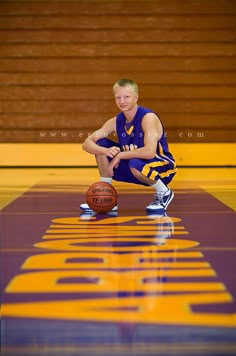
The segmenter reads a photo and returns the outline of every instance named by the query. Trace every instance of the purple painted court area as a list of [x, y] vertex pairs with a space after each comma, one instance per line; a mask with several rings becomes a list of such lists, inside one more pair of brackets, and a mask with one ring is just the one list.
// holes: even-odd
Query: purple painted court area
[[[189, 326], [141, 323], [123, 322], [100, 322], [26, 318], [10, 318], [2, 316], [2, 355], [30, 356], [37, 355], [69, 355], [84, 356], [88, 355], [105, 356], [118, 355], [122, 356], [141, 355], [145, 356], [154, 355], [229, 355], [236, 354], [235, 344], [236, 336], [236, 328], [231, 328], [187, 325]], [[67, 184], [51, 185], [42, 184], [35, 186], [13, 202], [2, 211], [2, 272], [1, 295], [2, 303], [9, 303], [58, 300], [98, 299], [121, 298], [130, 294], [128, 293], [36, 293], [6, 293], [5, 288], [14, 276], [26, 272], [21, 270], [21, 266], [28, 257], [36, 254], [53, 252], [34, 247], [34, 244], [42, 241], [42, 237], [50, 226], [52, 219], [70, 217], [80, 217], [79, 206], [84, 200], [85, 187]], [[204, 261], [208, 262], [216, 273], [214, 277], [188, 278], [188, 281], [199, 282], [213, 281], [223, 283], [233, 299], [230, 303], [223, 303], [196, 305], [191, 306], [194, 312], [236, 314], [236, 279], [235, 275], [236, 263], [235, 235], [236, 227], [235, 212], [208, 193], [200, 189], [192, 190], [175, 190], [175, 197], [168, 210], [168, 216], [180, 218], [181, 224], [189, 235], [174, 235], [170, 238], [199, 241], [199, 245], [191, 251], [201, 251], [204, 256]], [[119, 216], [145, 216], [145, 207], [152, 198], [150, 194], [136, 194], [132, 191], [128, 194], [118, 190]], [[169, 277], [167, 281], [180, 283], [185, 279]], [[109, 219], [109, 215], [97, 215], [96, 219]], [[200, 353], [195, 352], [199, 343], [203, 345]], [[135, 296], [146, 295], [136, 290]], [[90, 243], [89, 249], [93, 247]]]

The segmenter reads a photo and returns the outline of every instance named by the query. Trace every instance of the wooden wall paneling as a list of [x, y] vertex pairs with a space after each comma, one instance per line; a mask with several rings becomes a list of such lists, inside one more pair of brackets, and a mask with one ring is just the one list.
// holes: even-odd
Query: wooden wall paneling
[[0, 39], [1, 43], [35, 43], [39, 44], [64, 43], [82, 43], [82, 44], [90, 42], [101, 41], [101, 37], [107, 43], [118, 43], [118, 44], [130, 42], [139, 43], [145, 42], [146, 43], [173, 43], [177, 42], [190, 43], [209, 42], [213, 43], [222, 42], [229, 43], [235, 40], [235, 30], [231, 27], [227, 29], [216, 29], [210, 32], [208, 28], [204, 29], [187, 30], [183, 29], [157, 29], [128, 29], [124, 28], [118, 29], [113, 29], [111, 37], [110, 29], [52, 29], [44, 30], [43, 28], [35, 29], [24, 29], [20, 28], [14, 29], [0, 29]]
[[[65, 87], [69, 85], [74, 86], [72, 85], [82, 86], [82, 88], [90, 86], [99, 86], [103, 93], [104, 86], [110, 86], [110, 92], [112, 92], [112, 86], [113, 82], [121, 73], [116, 71], [110, 72], [94, 72], [91, 76], [91, 71], [84, 71], [81, 73], [34, 73], [26, 73], [23, 75], [16, 73], [0, 73], [0, 81], [6, 85], [64, 85]], [[137, 80], [141, 91], [142, 87], [158, 85], [207, 85], [236, 85], [236, 72], [203, 72], [199, 73], [193, 72], [169, 72], [165, 73], [148, 71], [149, 72], [133, 72], [133, 76]]]
[[0, 5], [1, 13], [7, 15], [56, 15], [60, 14], [67, 15], [72, 14], [76, 15], [81, 14], [87, 15], [91, 14], [96, 15], [103, 15], [105, 12], [107, 15], [116, 14], [126, 15], [128, 13], [141, 14], [182, 14], [186, 15], [193, 14], [199, 14], [203, 15], [207, 14], [211, 14], [215, 15], [224, 13], [227, 14], [232, 14], [232, 11], [235, 11], [236, 7], [234, 0], [214, 0], [214, 7], [211, 0], [201, 1], [197, 1], [169, 0], [151, 0], [147, 1], [143, 0], [131, 0], [127, 1], [123, 0], [113, 1], [103, 1], [89, 0], [90, 6], [88, 6], [88, 1], [70, 1], [69, 7], [66, 0], [51, 1], [49, 0], [46, 2], [47, 6], [42, 6], [42, 1], [31, 1], [27, 0], [23, 1], [18, 1], [2, 0]]
[[132, 58], [132, 67], [130, 64], [129, 60], [126, 56], [117, 58], [101, 57], [91, 58], [75, 57], [77, 58], [65, 57], [62, 58], [58, 57], [29, 57], [27, 58], [23, 57], [8, 58], [0, 56], [0, 63], [1, 73], [20, 73], [24, 74], [29, 72], [34, 73], [80, 73], [84, 71], [94, 71], [94, 68], [105, 73], [110, 72], [114, 72], [114, 68], [118, 72], [124, 72], [132, 74], [134, 72], [153, 73], [165, 71], [165, 75], [171, 74], [175, 74], [175, 72], [193, 72], [197, 74], [201, 74], [205, 72], [209, 73], [216, 72], [219, 74], [227, 72], [234, 72], [236, 69], [236, 65], [235, 56], [220, 56], [214, 57], [212, 61], [207, 57], [185, 57], [181, 56], [177, 57], [170, 57], [166, 56], [158, 57], [159, 56], [145, 57], [144, 53], [142, 57]]
[[[0, 29], [72, 29], [120, 29], [123, 25], [127, 29], [135, 29], [144, 27], [146, 29], [156, 29], [157, 25], [159, 29], [207, 29], [217, 29], [221, 28], [228, 29], [234, 29], [235, 19], [235, 14], [224, 14], [212, 16], [211, 14], [203, 15], [194, 14], [188, 15], [158, 15], [151, 14], [134, 15], [136, 14], [122, 16], [121, 14], [117, 15], [109, 15], [104, 13], [103, 15], [92, 15], [88, 14], [87, 16], [81, 15], [65, 15], [61, 16], [57, 15], [15, 15], [3, 15], [0, 12]], [[91, 4], [87, 3], [88, 7], [92, 6]], [[12, 21], [12, 17], [14, 17], [14, 21]]]
[[[165, 124], [171, 142], [212, 142], [235, 142], [236, 50], [235, 42], [236, 26], [236, 2], [232, 0], [215, 0], [183, 1], [178, 0], [118, 1], [32, 1], [0, 1], [0, 136], [2, 142], [65, 142], [83, 142], [83, 137], [79, 133], [87, 134], [101, 125], [106, 118], [113, 116], [116, 112], [111, 90], [113, 82], [122, 77], [130, 77], [137, 81], [140, 87], [140, 104], [153, 108], [161, 117]], [[50, 135], [50, 130], [57, 131], [67, 129], [68, 135]], [[203, 136], [197, 136], [201, 128], [205, 131]], [[40, 136], [40, 130], [45, 130], [46, 136]]]
[[[17, 101], [22, 100], [33, 100], [37, 97], [37, 100], [76, 100], [74, 101], [84, 100], [90, 98], [92, 99], [100, 95], [101, 100], [108, 99], [113, 95], [110, 85], [103, 86], [95, 85], [83, 85], [85, 86], [77, 85], [55, 85], [45, 84], [47, 85], [40, 84], [34, 85], [30, 84], [20, 85], [9, 84], [4, 87], [0, 87], [0, 100], [13, 100]], [[226, 99], [235, 99], [236, 95], [236, 86], [224, 83], [224, 85], [216, 84], [205, 85], [201, 84], [197, 85], [176, 85], [166, 84], [146, 85], [140, 87], [140, 96], [142, 100], [149, 99], [153, 99], [157, 101], [161, 99], [174, 99], [183, 100], [190, 99], [194, 100], [201, 99], [221, 100]]]
[[78, 57], [102, 57], [111, 56], [121, 57], [125, 54], [126, 57], [130, 58], [130, 64], [132, 64], [132, 57], [143, 56], [149, 57], [156, 56], [162, 57], [171, 56], [199, 56], [204, 57], [227, 56], [236, 56], [236, 51], [235, 44], [223, 43], [220, 45], [213, 43], [190, 43], [175, 43], [171, 45], [167, 43], [159, 43], [150, 45], [149, 43], [140, 43], [138, 46], [134, 43], [122, 43], [122, 45], [114, 43], [106, 43], [105, 45], [102, 43], [86, 44], [86, 45], [78, 43], [74, 44], [55, 44], [31, 44], [30, 46], [26, 44], [2, 44], [0, 50], [1, 56], [8, 57]]
[[[95, 100], [65, 101], [58, 100], [50, 101], [7, 101], [7, 100], [0, 103], [0, 110], [3, 112], [12, 112], [17, 113], [22, 112], [27, 113], [31, 113], [35, 112], [40, 113], [60, 113], [66, 112], [70, 113], [77, 112], [98, 113], [96, 112], [104, 113], [105, 118], [107, 112], [114, 110], [115, 113], [113, 100]], [[219, 113], [221, 112], [236, 113], [236, 101], [231, 99], [222, 101], [220, 100], [181, 100], [162, 100], [149, 99], [147, 100], [140, 100], [140, 104], [147, 107], [152, 107], [155, 111], [163, 113], [167, 112], [178, 113]]]
[[[1, 74], [1, 79], [5, 80], [5, 84], [12, 85], [10, 84], [17, 85], [17, 84], [28, 85], [32, 84], [35, 85], [81, 85], [86, 86], [96, 85], [102, 88], [106, 85], [110, 85], [121, 73], [116, 71], [110, 72], [94, 72], [91, 76], [91, 71], [86, 70], [81, 73], [74, 73], [58, 74], [50, 73], [24, 74], [24, 76], [17, 74]], [[133, 72], [133, 76], [139, 81], [139, 86], [156, 85], [235, 85], [236, 72], [203, 72], [199, 73], [191, 72], [166, 72], [168, 73], [147, 71], [148, 72]], [[112, 90], [111, 86], [109, 90]]]
[[[83, 112], [73, 113], [42, 113], [44, 114], [36, 113], [15, 113], [9, 112], [1, 115], [0, 123], [2, 127], [9, 130], [18, 129], [47, 129], [52, 130], [56, 128], [61, 130], [65, 129], [82, 129], [86, 128], [91, 131], [95, 126], [97, 127], [101, 126], [104, 121], [104, 113], [87, 113]], [[198, 130], [203, 129], [213, 129], [222, 126], [222, 122], [225, 129], [235, 129], [235, 115], [227, 113], [185, 113], [181, 112], [181, 113], [162, 112], [158, 111], [158, 114], [161, 120], [164, 120], [166, 126], [170, 129], [180, 129], [185, 128], [192, 129], [197, 128]], [[108, 119], [113, 116], [115, 112], [108, 112], [105, 114]]]

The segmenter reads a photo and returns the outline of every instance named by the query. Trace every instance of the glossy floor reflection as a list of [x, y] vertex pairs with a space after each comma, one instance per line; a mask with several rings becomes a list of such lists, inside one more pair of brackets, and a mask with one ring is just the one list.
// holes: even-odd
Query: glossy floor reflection
[[117, 214], [84, 214], [79, 209], [88, 186], [99, 179], [95, 169], [1, 169], [1, 198], [2, 214], [1, 221], [2, 293], [2, 355], [59, 355], [96, 356], [117, 355], [121, 356], [140, 355], [236, 355], [236, 290], [235, 263], [236, 257], [235, 228], [236, 190], [235, 169], [181, 169], [172, 185], [175, 197], [165, 215], [146, 215], [145, 207], [150, 200], [152, 193], [148, 188], [119, 183], [114, 184], [118, 193], [119, 210]]

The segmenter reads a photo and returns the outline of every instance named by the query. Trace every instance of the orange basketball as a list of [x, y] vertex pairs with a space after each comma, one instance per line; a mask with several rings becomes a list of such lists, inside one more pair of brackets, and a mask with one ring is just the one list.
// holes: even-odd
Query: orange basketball
[[90, 186], [86, 193], [86, 201], [89, 207], [94, 211], [98, 213], [106, 213], [112, 210], [112, 209], [117, 203], [117, 192], [115, 188], [110, 184], [105, 182], [96, 182]]

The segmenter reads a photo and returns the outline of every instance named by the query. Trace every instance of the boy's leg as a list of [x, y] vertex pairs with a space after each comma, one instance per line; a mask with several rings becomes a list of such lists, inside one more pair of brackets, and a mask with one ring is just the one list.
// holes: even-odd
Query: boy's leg
[[[97, 155], [95, 156], [99, 172], [100, 178], [100, 179], [102, 182], [106, 182], [112, 184], [112, 177], [110, 177], [108, 172], [109, 160], [105, 155]], [[117, 145], [116, 143], [111, 140], [105, 138], [98, 141], [98, 144], [105, 147], [111, 147]], [[84, 203], [80, 205], [80, 208], [85, 211], [87, 211], [91, 210], [88, 205], [87, 203]], [[112, 210], [112, 211], [116, 211], [118, 208], [117, 204]]]
[[[114, 173], [113, 178], [109, 176], [108, 168], [109, 164], [112, 159], [113, 158], [107, 157], [104, 155], [96, 155], [96, 159], [100, 176], [102, 181], [105, 178], [118, 181], [126, 182], [131, 183], [149, 185], [149, 184], [145, 183], [143, 183], [134, 176], [131, 171], [129, 165], [129, 161], [127, 160], [121, 160], [117, 169], [114, 169]], [[119, 144], [109, 139], [105, 138], [98, 141], [97, 140], [97, 144], [104, 147], [110, 147], [115, 146], [120, 147]]]
[[103, 155], [97, 155], [95, 156], [99, 172], [100, 176], [100, 177], [104, 177], [111, 178], [109, 175], [108, 171], [109, 161], [107, 157]]
[[[102, 177], [111, 178], [108, 171], [109, 162], [110, 162], [108, 157], [104, 155], [97, 155], [95, 156], [99, 172], [101, 178]], [[97, 141], [98, 146], [99, 145], [108, 148], [114, 146], [120, 147], [119, 146], [116, 142], [106, 138], [104, 138]]]
[[132, 173], [139, 181], [143, 183], [151, 186], [154, 188], [156, 192], [162, 192], [164, 193], [168, 191], [168, 187], [164, 184], [160, 178], [157, 180], [152, 180], [147, 177], [135, 168], [130, 168]]
[[[168, 188], [168, 184], [174, 176], [175, 172], [169, 165], [160, 165], [156, 164], [157, 160], [148, 162], [143, 160], [138, 159], [130, 160], [130, 169], [135, 178], [144, 184], [148, 184], [148, 185], [153, 187], [155, 191], [154, 200], [145, 208], [149, 212], [163, 212], [168, 206], [174, 197], [174, 193]], [[165, 177], [164, 180], [161, 176]]]

